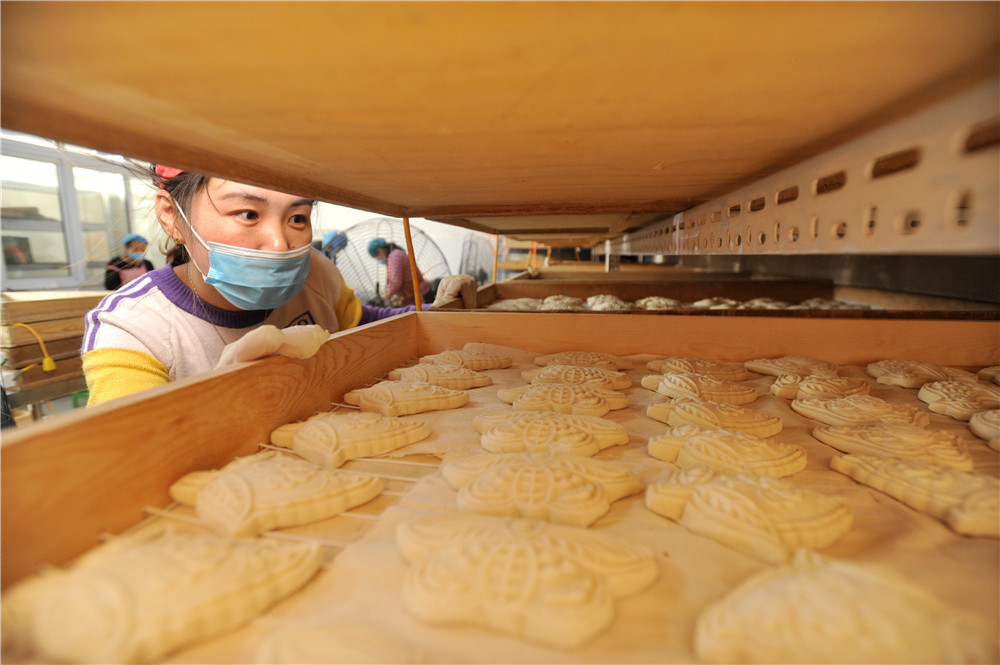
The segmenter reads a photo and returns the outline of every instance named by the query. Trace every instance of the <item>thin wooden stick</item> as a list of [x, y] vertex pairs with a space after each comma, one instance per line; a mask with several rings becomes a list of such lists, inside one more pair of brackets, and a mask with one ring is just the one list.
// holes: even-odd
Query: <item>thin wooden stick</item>
[[420, 290], [420, 280], [411, 235], [409, 217], [404, 215], [403, 220], [403, 224], [408, 256], [410, 267], [413, 292], [416, 311], [422, 311], [422, 300]]

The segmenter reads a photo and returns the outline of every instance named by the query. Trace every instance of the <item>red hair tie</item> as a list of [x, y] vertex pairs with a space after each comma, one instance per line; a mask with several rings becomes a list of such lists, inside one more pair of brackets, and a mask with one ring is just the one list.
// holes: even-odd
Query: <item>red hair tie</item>
[[[177, 176], [184, 172], [185, 170], [158, 164], [154, 166], [155, 173], [163, 179], [168, 180]], [[161, 181], [160, 185], [161, 189], [164, 185]]]

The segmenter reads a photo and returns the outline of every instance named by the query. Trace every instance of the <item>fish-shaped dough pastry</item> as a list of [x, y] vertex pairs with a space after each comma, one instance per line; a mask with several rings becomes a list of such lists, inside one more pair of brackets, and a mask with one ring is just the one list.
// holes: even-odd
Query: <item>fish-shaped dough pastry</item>
[[358, 405], [362, 411], [378, 413], [389, 416], [400, 416], [434, 410], [443, 410], [457, 408], [469, 402], [469, 396], [467, 392], [449, 389], [420, 382], [382, 381], [373, 386], [350, 391], [344, 395], [344, 400], [347, 404]]
[[782, 430], [783, 422], [779, 417], [759, 412], [742, 406], [709, 402], [684, 401], [679, 400], [652, 404], [647, 408], [646, 416], [673, 426], [692, 425], [707, 429], [721, 429], [746, 432], [764, 438], [775, 435]]
[[481, 445], [486, 451], [498, 453], [524, 452], [591, 456], [608, 447], [628, 443], [629, 436], [623, 425], [596, 416], [572, 415], [548, 411], [504, 411], [479, 415], [474, 421], [474, 425], [481, 434]]
[[641, 385], [662, 395], [673, 398], [741, 405], [756, 401], [758, 394], [755, 387], [711, 376], [692, 373], [673, 373], [661, 375], [647, 375], [642, 378]]

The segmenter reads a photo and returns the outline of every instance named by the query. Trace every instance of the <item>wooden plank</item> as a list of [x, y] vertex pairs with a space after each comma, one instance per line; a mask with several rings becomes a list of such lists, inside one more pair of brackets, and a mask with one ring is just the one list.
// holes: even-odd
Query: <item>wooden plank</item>
[[21, 374], [16, 380], [15, 384], [19, 390], [27, 390], [54, 383], [65, 381], [83, 375], [82, 364], [82, 358], [78, 355], [66, 359], [58, 360], [55, 370], [48, 372], [44, 371], [40, 365], [35, 366]]
[[236, 456], [250, 453], [279, 425], [304, 419], [340, 400], [344, 392], [416, 357], [416, 314], [382, 321], [337, 334], [310, 360], [297, 360], [275, 357], [214, 371], [91, 408], [76, 410], [3, 435], [0, 458], [3, 474], [0, 497], [3, 508], [0, 560], [2, 587], [35, 571], [43, 563], [61, 563], [95, 545], [101, 532], [118, 532], [140, 521], [143, 505], [168, 506], [167, 487], [178, 478], [191, 470], [217, 468]]
[[[3, 347], [3, 351], [7, 354], [8, 360], [7, 366], [15, 369], [24, 367], [32, 363], [40, 363], [43, 357], [40, 345], [35, 343], [20, 346], [8, 347]], [[68, 338], [60, 340], [46, 340], [45, 345], [50, 357], [57, 361], [79, 356], [82, 344], [82, 336]]]
[[[57, 340], [74, 338], [81, 339], [85, 328], [84, 314], [75, 317], [38, 321], [30, 325], [46, 344], [51, 340]], [[10, 325], [5, 318], [4, 324], [0, 329], [0, 348], [7, 348], [33, 344], [37, 344], [37, 339], [32, 333], [23, 327]]]
[[1000, 321], [902, 320], [767, 317], [759, 316], [724, 317], [672, 315], [626, 315], [587, 313], [548, 314], [495, 312], [474, 314], [440, 312], [420, 316], [420, 355], [436, 353], [474, 341], [500, 344], [545, 353], [577, 349], [626, 355], [644, 353], [712, 358], [729, 362], [792, 354], [809, 355], [838, 364], [863, 365], [886, 358], [913, 358], [939, 364], [978, 368], [1000, 364]]
[[[182, 3], [17, 2], [6, 5], [1, 29], [4, 127], [118, 153], [187, 167], [395, 216], [410, 212], [458, 217], [494, 210], [510, 216], [474, 218], [497, 229], [551, 230], [541, 220], [519, 226], [517, 216], [567, 211], [565, 228], [607, 231], [606, 209], [679, 211], [889, 123], [996, 74], [1000, 44], [996, 3], [896, 2], [834, 3], [407, 3], [405, 12], [393, 3], [326, 2]], [[250, 108], [231, 105], [249, 75], [271, 93]], [[145, 68], [121, 68], [122, 53], [144, 53]], [[234, 43], [216, 38], [218, 25], [252, 38]], [[192, 48], [149, 50], [149, 43], [198, 45]], [[379, 58], [355, 57], [379, 43]], [[288, 98], [309, 112], [289, 112]], [[370, 95], [371, 81], [379, 81], [380, 95]]]
[[20, 322], [29, 324], [39, 321], [67, 318], [77, 316], [81, 317], [98, 305], [101, 299], [111, 293], [106, 291], [67, 292], [63, 291], [38, 291], [18, 292], [8, 291], [0, 294], [0, 320], [6, 323]]

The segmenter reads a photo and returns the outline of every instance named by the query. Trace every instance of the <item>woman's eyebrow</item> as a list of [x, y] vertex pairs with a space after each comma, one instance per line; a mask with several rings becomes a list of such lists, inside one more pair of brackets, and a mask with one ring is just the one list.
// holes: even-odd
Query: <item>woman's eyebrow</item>
[[[218, 200], [236, 200], [259, 203], [270, 203], [266, 197], [261, 196], [245, 192], [229, 192], [218, 197]], [[313, 206], [316, 200], [303, 198], [292, 202], [288, 207]]]

